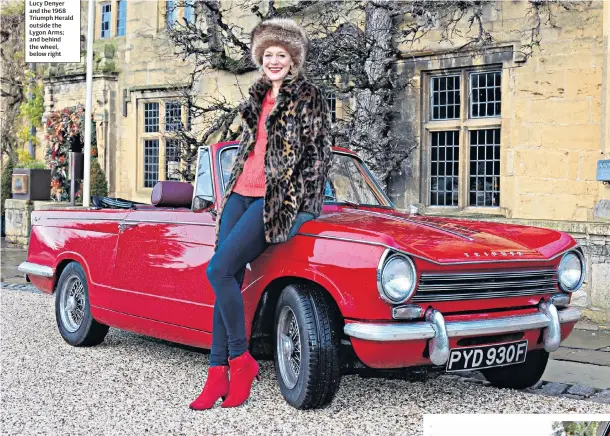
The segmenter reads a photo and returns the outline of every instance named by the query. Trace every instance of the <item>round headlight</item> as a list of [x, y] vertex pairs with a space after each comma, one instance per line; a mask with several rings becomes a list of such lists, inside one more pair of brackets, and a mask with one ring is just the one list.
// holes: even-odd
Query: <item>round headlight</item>
[[416, 280], [416, 273], [414, 263], [407, 257], [400, 254], [389, 257], [384, 264], [381, 272], [380, 295], [386, 301], [393, 304], [401, 303], [410, 298], [415, 288]]
[[570, 251], [563, 256], [558, 268], [558, 276], [560, 288], [564, 291], [569, 292], [573, 292], [580, 288], [584, 279], [585, 271], [585, 267], [584, 260], [581, 253], [577, 251]]

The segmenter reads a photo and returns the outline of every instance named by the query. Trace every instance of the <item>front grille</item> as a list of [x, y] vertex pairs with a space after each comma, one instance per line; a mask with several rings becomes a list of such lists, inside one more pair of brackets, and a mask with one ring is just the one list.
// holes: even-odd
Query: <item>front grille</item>
[[553, 292], [557, 292], [557, 271], [553, 269], [530, 270], [486, 272], [480, 273], [467, 273], [421, 274], [418, 290], [411, 301], [416, 302], [431, 302], [464, 300], [498, 298], [520, 296], [528, 296]]

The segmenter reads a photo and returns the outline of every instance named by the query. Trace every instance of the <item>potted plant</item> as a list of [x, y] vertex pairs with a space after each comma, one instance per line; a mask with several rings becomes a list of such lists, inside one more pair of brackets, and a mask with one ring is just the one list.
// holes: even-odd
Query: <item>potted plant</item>
[[31, 200], [50, 200], [51, 175], [51, 171], [44, 162], [33, 159], [26, 150], [22, 150], [18, 152], [18, 160], [12, 172], [12, 196], [14, 199]]

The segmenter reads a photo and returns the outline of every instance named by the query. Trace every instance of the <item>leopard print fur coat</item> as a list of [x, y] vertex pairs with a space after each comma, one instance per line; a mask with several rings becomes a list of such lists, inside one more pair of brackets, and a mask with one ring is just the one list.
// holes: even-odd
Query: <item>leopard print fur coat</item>
[[[288, 241], [290, 230], [295, 221], [298, 212], [308, 212], [317, 217], [321, 214], [324, 197], [325, 185], [332, 159], [329, 112], [326, 100], [318, 87], [301, 76], [288, 75], [281, 86], [275, 104], [266, 121], [268, 140], [265, 158], [265, 173], [266, 187], [263, 217], [266, 242], [272, 244]], [[243, 129], [239, 147], [218, 213], [214, 251], [218, 249], [218, 238], [223, 209], [243, 168], [248, 155], [255, 145], [258, 121], [262, 107], [262, 101], [271, 84], [260, 78], [249, 90], [250, 99], [240, 113]]]

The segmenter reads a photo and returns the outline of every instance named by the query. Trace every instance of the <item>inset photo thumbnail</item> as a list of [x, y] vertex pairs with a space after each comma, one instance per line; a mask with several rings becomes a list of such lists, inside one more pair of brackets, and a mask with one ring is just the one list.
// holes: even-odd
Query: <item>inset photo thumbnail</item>
[[424, 436], [516, 436], [610, 436], [610, 415], [525, 415], [509, 414], [495, 415], [491, 414], [483, 415], [468, 414], [454, 415], [435, 415], [425, 414], [424, 419]]

